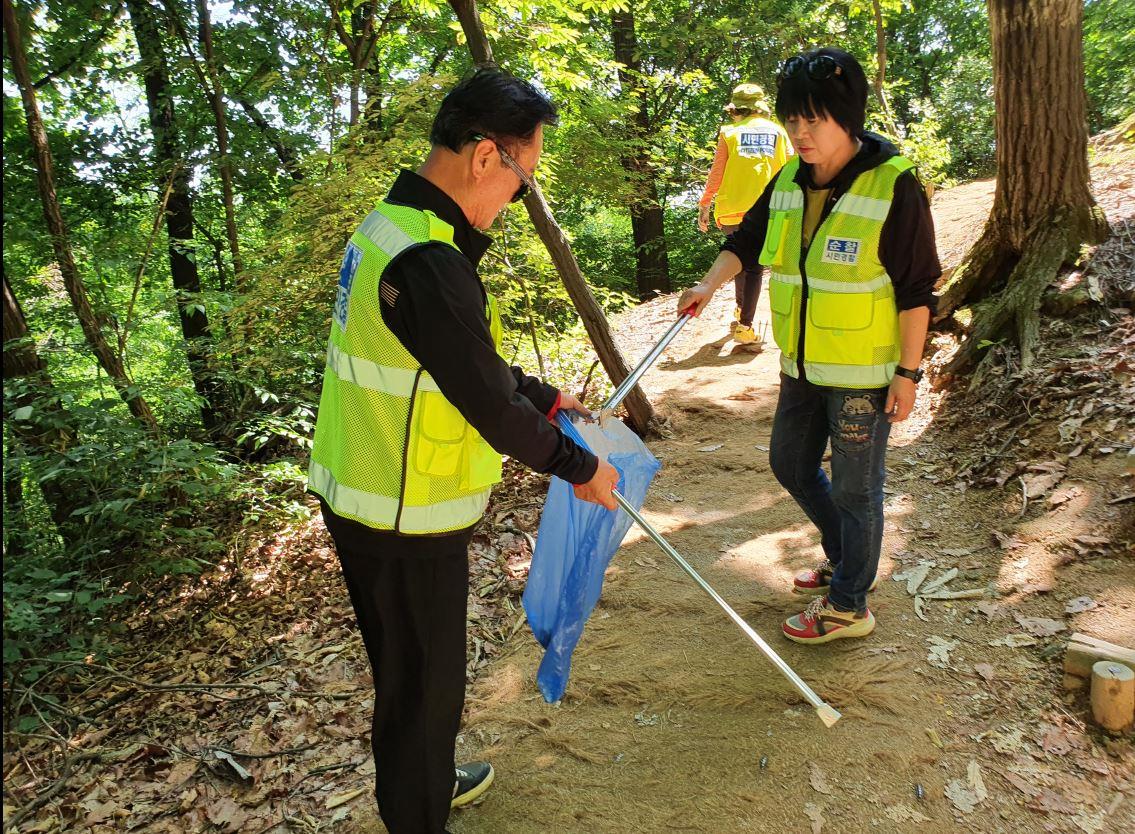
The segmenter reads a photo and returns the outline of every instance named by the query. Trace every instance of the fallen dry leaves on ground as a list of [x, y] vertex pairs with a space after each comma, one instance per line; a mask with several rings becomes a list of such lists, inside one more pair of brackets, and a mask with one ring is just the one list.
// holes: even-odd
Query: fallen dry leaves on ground
[[[249, 552], [204, 576], [166, 582], [142, 596], [126, 624], [127, 638], [109, 657], [62, 665], [29, 688], [5, 692], [9, 710], [43, 717], [36, 730], [4, 736], [4, 826], [24, 832], [83, 831], [224, 832], [331, 831], [359, 804], [372, 804], [374, 766], [369, 745], [372, 679], [328, 535], [320, 520], [273, 533]], [[525, 623], [520, 600], [547, 480], [510, 467], [470, 548], [468, 663], [471, 682]]]

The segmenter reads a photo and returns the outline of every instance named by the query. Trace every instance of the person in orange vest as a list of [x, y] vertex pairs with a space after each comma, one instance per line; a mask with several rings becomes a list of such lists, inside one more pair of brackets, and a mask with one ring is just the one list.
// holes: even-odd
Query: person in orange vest
[[[711, 204], [716, 224], [727, 236], [736, 231], [743, 217], [794, 152], [785, 130], [770, 118], [771, 112], [767, 98], [762, 88], [755, 83], [743, 83], [734, 88], [730, 102], [723, 108], [732, 121], [720, 129], [715, 156], [699, 206], [698, 228], [704, 233], [708, 231]], [[736, 306], [730, 335], [740, 344], [753, 344], [757, 342], [753, 321], [762, 283], [762, 268], [758, 266], [738, 275], [734, 281]]]

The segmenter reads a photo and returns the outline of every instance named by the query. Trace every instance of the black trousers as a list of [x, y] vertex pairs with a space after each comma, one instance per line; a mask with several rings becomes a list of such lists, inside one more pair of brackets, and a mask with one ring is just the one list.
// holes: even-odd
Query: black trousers
[[[764, 266], [757, 265], [752, 269], [739, 274], [734, 278], [735, 299], [736, 305], [740, 310], [739, 320], [741, 324], [748, 327], [752, 326], [762, 284]], [[724, 225], [720, 227], [726, 235], [730, 235], [738, 229], [740, 225]]]
[[736, 304], [741, 310], [739, 320], [745, 326], [752, 326], [760, 293], [762, 287], [763, 267], [758, 266], [753, 269], [738, 274], [734, 279]]
[[324, 503], [323, 518], [332, 537], [372, 669], [375, 689], [372, 742], [376, 771], [375, 794], [381, 818], [391, 834], [444, 834], [455, 782], [454, 751], [464, 701], [466, 677], [466, 614], [468, 587], [468, 548], [473, 528], [446, 536], [398, 536], [335, 515]]

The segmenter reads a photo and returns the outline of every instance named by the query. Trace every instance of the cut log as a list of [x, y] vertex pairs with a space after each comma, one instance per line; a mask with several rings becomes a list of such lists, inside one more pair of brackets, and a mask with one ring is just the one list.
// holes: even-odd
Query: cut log
[[1097, 724], [1112, 732], [1122, 732], [1135, 725], [1135, 672], [1129, 667], [1113, 661], [1099, 661], [1092, 667], [1091, 702], [1093, 717]]
[[1085, 680], [1091, 677], [1093, 666], [1100, 661], [1112, 661], [1135, 670], [1135, 650], [1104, 641], [1079, 633], [1073, 633], [1067, 647], [1064, 662], [1064, 671], [1067, 676], [1074, 676]]

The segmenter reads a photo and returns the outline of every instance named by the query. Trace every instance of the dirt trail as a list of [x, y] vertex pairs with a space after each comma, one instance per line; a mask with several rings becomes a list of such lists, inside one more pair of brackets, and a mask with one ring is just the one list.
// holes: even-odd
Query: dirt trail
[[[633, 529], [610, 567], [603, 596], [575, 653], [571, 681], [562, 704], [547, 706], [534, 689], [539, 650], [526, 630], [473, 688], [458, 758], [491, 757], [499, 781], [481, 805], [452, 819], [453, 832], [624, 832], [853, 831], [972, 830], [1013, 832], [1121, 830], [1135, 823], [1131, 743], [1109, 741], [1084, 724], [1084, 700], [1063, 702], [1056, 643], [1041, 639], [1021, 648], [989, 644], [1014, 632], [1029, 640], [1012, 615], [1057, 618], [1068, 628], [1135, 645], [1135, 563], [1121, 543], [1111, 558], [1057, 567], [1074, 536], [1111, 530], [1131, 505], [1106, 503], [1124, 472], [1120, 457], [1071, 460], [1068, 477], [1080, 486], [1075, 498], [1050, 512], [1016, 519], [1021, 501], [1009, 490], [959, 490], [943, 476], [966, 452], [964, 435], [934, 432], [935, 396], [924, 382], [917, 412], [891, 435], [881, 589], [871, 599], [879, 623], [873, 637], [816, 648], [794, 645], [779, 635], [780, 623], [804, 604], [788, 591], [793, 574], [821, 558], [817, 534], [768, 469], [767, 450], [777, 393], [777, 350], [747, 353], [724, 339], [733, 301], [726, 287], [703, 315], [684, 330], [644, 381], [648, 394], [671, 420], [671, 437], [650, 444], [663, 463], [643, 513], [731, 604], [819, 693], [844, 711], [844, 719], [829, 731], [721, 611], [642, 534]], [[962, 572], [951, 588], [998, 587], [997, 603], [979, 613], [973, 601], [927, 603], [926, 621], [918, 619], [904, 584], [886, 578], [923, 558], [937, 561], [931, 578], [954, 566]], [[953, 257], [979, 232], [992, 197], [991, 182], [940, 194], [935, 207], [944, 256]], [[628, 356], [637, 357], [672, 321], [673, 299], [663, 299], [630, 312], [620, 326]], [[1065, 602], [1091, 596], [1096, 608], [1064, 618]], [[948, 647], [946, 669], [927, 660], [935, 641]], [[1017, 537], [1006, 550], [990, 534], [996, 530]], [[768, 320], [766, 293], [757, 318]]]

